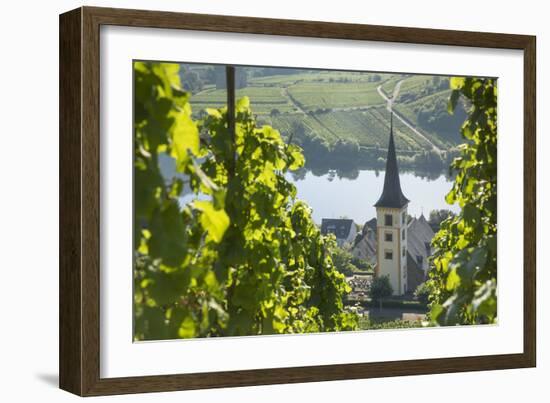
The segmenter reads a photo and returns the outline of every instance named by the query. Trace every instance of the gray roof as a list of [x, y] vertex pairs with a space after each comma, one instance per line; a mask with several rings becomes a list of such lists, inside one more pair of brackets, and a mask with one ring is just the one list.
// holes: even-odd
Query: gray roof
[[431, 255], [430, 244], [434, 236], [434, 233], [423, 214], [418, 218], [413, 218], [408, 225], [407, 232], [408, 237], [407, 242], [407, 248], [409, 253], [415, 258], [421, 255], [424, 260]]
[[368, 229], [372, 230], [372, 231], [376, 232], [377, 226], [377, 221], [376, 217], [375, 217], [365, 223], [362, 230], [362, 234], [365, 235]]
[[409, 293], [414, 292], [418, 286], [426, 280], [426, 275], [422, 267], [410, 253], [407, 253], [407, 289]]
[[368, 221], [363, 228], [362, 232], [358, 234], [356, 238], [352, 248], [352, 252], [356, 257], [360, 257], [365, 260], [372, 264], [376, 264], [376, 247], [377, 243], [376, 236], [376, 219], [374, 219], [375, 230], [366, 224], [370, 223]]
[[353, 220], [349, 219], [327, 219], [323, 218], [321, 225], [321, 233], [324, 235], [331, 233], [335, 234], [336, 238], [343, 239], [347, 238], [350, 233], [353, 224]]
[[376, 263], [376, 237], [369, 237], [368, 234], [365, 238], [365, 246], [367, 258], [366, 260], [370, 262], [371, 263]]
[[373, 205], [376, 207], [380, 207], [401, 208], [406, 205], [409, 201], [404, 195], [401, 189], [394, 141], [393, 130], [393, 111], [391, 114], [390, 135], [387, 158], [383, 192], [378, 201]]

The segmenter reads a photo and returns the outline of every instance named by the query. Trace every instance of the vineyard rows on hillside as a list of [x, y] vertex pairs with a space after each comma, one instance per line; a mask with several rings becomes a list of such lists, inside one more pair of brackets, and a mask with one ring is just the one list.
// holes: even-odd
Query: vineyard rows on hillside
[[[385, 106], [386, 101], [378, 92], [379, 87], [390, 98], [397, 83], [401, 81], [400, 92], [394, 104], [394, 111], [411, 126], [422, 132], [422, 137], [398, 119], [394, 119], [394, 129], [396, 136], [396, 146], [398, 150], [412, 152], [428, 151], [435, 147], [444, 150], [449, 150], [460, 142], [459, 129], [465, 113], [459, 104], [455, 118], [447, 114], [447, 101], [450, 93], [447, 78], [433, 76], [304, 70], [295, 70], [290, 74], [276, 74], [264, 76], [254, 76], [260, 68], [250, 68], [243, 87], [237, 89], [237, 97], [248, 96], [254, 113], [258, 116], [258, 122], [275, 126], [288, 139], [293, 133], [297, 125], [302, 126], [308, 136], [317, 138], [329, 145], [339, 141], [346, 141], [367, 148], [386, 148], [389, 134], [389, 113]], [[226, 90], [210, 83], [192, 95], [191, 102], [195, 116], [207, 108], [222, 107], [226, 101]]]

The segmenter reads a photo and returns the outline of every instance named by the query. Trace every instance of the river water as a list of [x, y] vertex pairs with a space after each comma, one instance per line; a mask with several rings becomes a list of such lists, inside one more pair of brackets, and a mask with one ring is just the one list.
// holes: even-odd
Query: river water
[[[334, 175], [328, 174], [317, 176], [308, 171], [302, 179], [295, 179], [289, 174], [288, 179], [294, 183], [298, 190], [297, 198], [305, 201], [312, 207], [314, 221], [320, 225], [322, 218], [350, 218], [359, 224], [363, 224], [375, 216], [375, 210], [373, 206], [382, 193], [384, 177], [384, 171], [362, 170], [355, 179], [340, 178]], [[413, 216], [418, 216], [423, 212], [427, 219], [431, 210], [440, 209], [446, 209], [456, 212], [460, 211], [458, 205], [448, 205], [445, 200], [445, 196], [452, 187], [452, 180], [442, 175], [434, 179], [417, 176], [409, 172], [400, 174], [400, 180], [403, 193], [410, 201], [408, 208], [408, 213]]]

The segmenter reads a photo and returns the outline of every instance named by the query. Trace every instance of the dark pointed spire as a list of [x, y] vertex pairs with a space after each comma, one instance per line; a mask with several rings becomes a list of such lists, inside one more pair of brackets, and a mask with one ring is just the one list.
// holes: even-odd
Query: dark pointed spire
[[409, 201], [403, 194], [401, 189], [394, 141], [393, 130], [393, 112], [391, 112], [390, 125], [390, 135], [386, 165], [383, 191], [381, 196], [374, 206], [378, 207], [401, 208], [406, 205]]

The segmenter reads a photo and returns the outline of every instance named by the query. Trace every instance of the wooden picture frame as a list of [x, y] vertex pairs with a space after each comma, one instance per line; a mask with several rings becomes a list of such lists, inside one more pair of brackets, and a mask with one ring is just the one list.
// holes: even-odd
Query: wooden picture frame
[[[535, 135], [536, 93], [536, 42], [534, 36], [320, 22], [287, 20], [87, 7], [83, 7], [60, 15], [60, 304], [60, 388], [84, 396], [289, 383], [487, 370], [534, 367], [536, 363], [536, 293], [535, 284], [536, 262], [536, 140]], [[498, 355], [331, 365], [117, 378], [100, 378], [99, 254], [100, 242], [100, 174], [99, 119], [100, 29], [101, 25], [108, 25], [307, 37], [508, 49], [518, 49], [524, 52], [524, 260], [524, 303], [523, 353]]]

